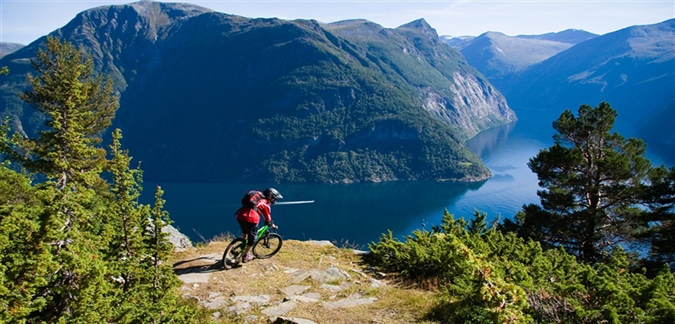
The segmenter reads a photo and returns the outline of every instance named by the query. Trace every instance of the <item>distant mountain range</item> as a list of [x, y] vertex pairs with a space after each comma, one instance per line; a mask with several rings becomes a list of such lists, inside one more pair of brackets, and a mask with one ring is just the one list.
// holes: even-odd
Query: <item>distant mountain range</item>
[[[493, 31], [476, 37], [441, 37], [422, 19], [391, 30], [364, 19], [322, 24], [312, 20], [253, 19], [220, 13], [193, 4], [141, 2], [126, 5], [98, 7], [81, 13], [51, 35], [68, 40], [92, 54], [97, 70], [113, 77], [122, 102], [114, 126], [124, 130], [124, 143], [136, 160], [141, 160], [147, 180], [202, 181], [349, 182], [429, 179], [434, 180], [477, 181], [489, 177], [489, 170], [462, 143], [482, 130], [512, 122], [517, 116], [577, 109], [580, 104], [596, 105], [606, 100], [619, 112], [618, 127], [622, 135], [643, 137], [650, 147], [658, 147], [675, 163], [675, 20], [647, 26], [634, 26], [600, 36], [576, 29], [541, 35], [507, 36]], [[22, 48], [7, 50], [0, 66], [9, 66], [12, 74], [0, 78], [0, 112], [12, 116], [15, 129], [32, 135], [38, 130], [44, 118], [19, 101], [15, 94], [26, 89], [25, 73], [34, 73], [29, 63], [46, 38], [42, 38]]]
[[571, 30], [540, 35], [521, 35], [513, 37], [497, 32], [488, 32], [476, 37], [468, 37], [454, 38], [443, 36], [443, 40], [450, 45], [460, 50], [470, 64], [475, 67], [496, 86], [500, 88], [515, 74], [530, 66], [541, 62], [559, 53], [568, 49], [578, 43], [599, 36], [582, 30]]
[[671, 163], [675, 163], [675, 18], [658, 24], [630, 27], [599, 36], [581, 31], [571, 30], [548, 35], [511, 37], [496, 33], [487, 33], [475, 38], [444, 38], [445, 42], [461, 50], [469, 63], [483, 73], [506, 97], [509, 104], [519, 116], [543, 111], [562, 112], [565, 108], [574, 111], [582, 104], [596, 106], [603, 101], [608, 101], [619, 114], [616, 125], [621, 134], [643, 138], [649, 146], [657, 147]]
[[4, 57], [4, 56], [13, 52], [25, 46], [26, 45], [16, 43], [2, 42], [0, 42], [0, 58]]
[[[463, 145], [463, 141], [483, 130], [508, 123], [517, 119], [503, 96], [453, 48], [442, 42], [434, 30], [422, 19], [395, 29], [387, 29], [373, 23], [359, 20], [323, 25], [311, 20], [252, 19], [220, 13], [194, 5], [143, 1], [126, 5], [99, 7], [79, 13], [71, 22], [49, 35], [67, 40], [92, 55], [96, 70], [112, 77], [120, 94], [120, 108], [113, 124], [124, 131], [124, 145], [143, 166], [145, 180], [195, 181], [354, 182], [359, 181], [428, 180], [477, 181], [489, 178], [490, 173], [477, 156]], [[29, 63], [46, 38], [42, 38], [0, 59], [0, 66], [9, 66], [12, 74], [0, 80], [0, 111], [13, 117], [14, 129], [33, 135], [45, 119], [18, 100], [15, 93], [27, 89], [25, 73], [33, 73]]]

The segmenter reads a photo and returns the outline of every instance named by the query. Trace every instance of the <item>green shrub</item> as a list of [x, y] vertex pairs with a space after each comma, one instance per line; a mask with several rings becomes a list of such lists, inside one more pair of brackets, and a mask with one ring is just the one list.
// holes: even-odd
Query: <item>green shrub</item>
[[515, 233], [499, 231], [485, 223], [485, 215], [477, 211], [473, 220], [456, 219], [446, 211], [441, 224], [430, 231], [416, 231], [400, 242], [390, 232], [382, 236], [379, 242], [371, 244], [367, 262], [384, 271], [396, 273], [406, 279], [421, 282], [437, 282], [440, 287], [436, 304], [428, 317], [442, 322], [501, 323], [672, 323], [675, 318], [675, 277], [667, 266], [653, 279], [642, 273], [630, 272], [628, 256], [621, 248], [607, 256], [605, 262], [592, 265], [581, 263], [572, 255], [565, 252], [562, 248], [543, 250], [539, 243], [517, 237]]

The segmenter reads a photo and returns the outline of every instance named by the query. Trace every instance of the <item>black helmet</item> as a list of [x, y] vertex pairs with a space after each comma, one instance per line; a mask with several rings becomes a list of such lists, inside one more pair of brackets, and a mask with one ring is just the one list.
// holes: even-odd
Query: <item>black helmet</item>
[[274, 199], [274, 200], [283, 198], [283, 197], [276, 189], [272, 188], [268, 188], [263, 191], [263, 195], [268, 199]]

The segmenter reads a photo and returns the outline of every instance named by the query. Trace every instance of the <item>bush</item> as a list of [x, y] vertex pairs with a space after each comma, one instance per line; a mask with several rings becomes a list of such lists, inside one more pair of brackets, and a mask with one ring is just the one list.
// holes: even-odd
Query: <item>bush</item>
[[405, 279], [420, 282], [437, 282], [440, 289], [436, 305], [429, 315], [432, 319], [444, 322], [501, 323], [672, 323], [675, 318], [675, 278], [667, 266], [655, 277], [650, 279], [644, 273], [630, 272], [628, 265], [628, 255], [619, 248], [606, 257], [606, 262], [593, 265], [583, 264], [562, 249], [543, 250], [539, 243], [517, 237], [514, 233], [498, 231], [484, 222], [486, 215], [477, 212], [471, 223], [455, 218], [446, 211], [441, 225], [429, 231], [417, 231], [400, 241], [394, 238], [390, 232], [382, 236], [379, 242], [371, 244], [367, 262], [383, 271], [396, 273]]

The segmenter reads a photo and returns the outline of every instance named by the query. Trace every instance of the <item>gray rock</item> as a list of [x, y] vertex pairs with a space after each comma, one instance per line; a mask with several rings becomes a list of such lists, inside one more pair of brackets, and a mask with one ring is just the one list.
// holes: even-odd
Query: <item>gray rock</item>
[[247, 302], [238, 302], [234, 305], [229, 307], [228, 310], [233, 313], [237, 315], [239, 315], [243, 314], [249, 310], [250, 308], [251, 310], [251, 304]]
[[270, 317], [275, 317], [282, 316], [294, 309], [297, 305], [297, 303], [293, 301], [289, 301], [287, 302], [283, 302], [275, 306], [273, 306], [263, 309], [261, 312], [266, 315]]
[[335, 247], [335, 245], [329, 241], [325, 240], [309, 240], [308, 243], [321, 246], [330, 246]]
[[323, 306], [328, 309], [343, 308], [347, 308], [356, 306], [360, 305], [369, 304], [374, 302], [378, 299], [374, 297], [366, 298], [361, 298], [361, 294], [353, 294], [344, 299], [333, 302], [323, 302]]
[[352, 279], [350, 275], [336, 267], [332, 267], [322, 271], [316, 270], [312, 270], [298, 274], [294, 277], [293, 283], [298, 283], [303, 281], [308, 278], [310, 278], [315, 282], [320, 284], [328, 282], [337, 281], [347, 280]]
[[281, 289], [282, 292], [287, 296], [299, 295], [303, 293], [307, 289], [311, 288], [310, 286], [292, 285]]
[[162, 227], [162, 232], [169, 234], [168, 239], [170, 243], [174, 246], [174, 251], [183, 251], [193, 246], [189, 238], [184, 234], [180, 232], [174, 227], [170, 225]]
[[322, 284], [319, 288], [327, 290], [334, 293], [341, 291], [345, 289], [345, 287], [336, 285], [326, 284]]
[[209, 281], [211, 274], [211, 272], [189, 272], [191, 273], [178, 274], [178, 278], [185, 283], [205, 283]]
[[346, 272], [336, 267], [327, 268], [324, 272], [326, 276], [329, 280], [327, 281], [340, 280], [347, 280], [351, 279], [351, 276]]
[[230, 298], [234, 302], [244, 302], [257, 305], [264, 306], [269, 305], [270, 301], [270, 296], [268, 295], [258, 295], [254, 296], [235, 296]]
[[312, 303], [319, 302], [321, 299], [321, 294], [319, 293], [309, 293], [297, 296], [293, 296], [292, 295], [291, 300], [305, 303]]
[[215, 262], [215, 263], [223, 261], [222, 260], [222, 253], [214, 253], [210, 254], [202, 255], [200, 258], [200, 260], [205, 260]]
[[229, 305], [229, 301], [222, 297], [217, 297], [212, 299], [201, 301], [200, 302], [201, 305], [210, 310], [220, 309], [228, 305]]

